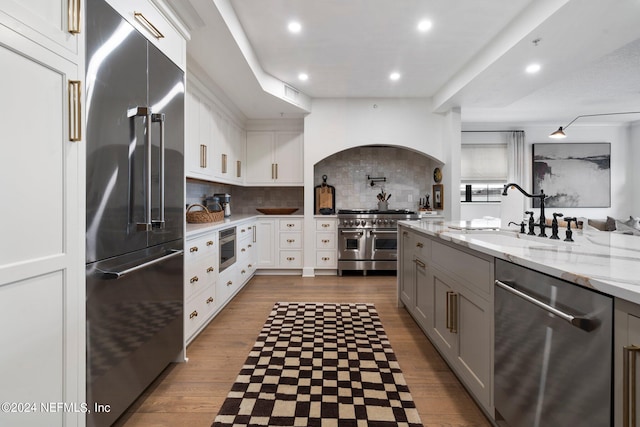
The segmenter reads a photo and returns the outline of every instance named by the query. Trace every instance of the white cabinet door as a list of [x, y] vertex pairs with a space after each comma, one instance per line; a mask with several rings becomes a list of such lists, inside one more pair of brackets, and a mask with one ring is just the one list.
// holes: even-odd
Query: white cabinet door
[[246, 174], [245, 183], [250, 184], [271, 184], [275, 178], [275, 170], [273, 156], [274, 132], [261, 132], [251, 131], [246, 133]]
[[303, 140], [302, 133], [298, 132], [276, 132], [275, 135], [274, 161], [275, 165], [275, 176], [277, 184], [288, 184], [303, 185]]
[[303, 185], [303, 137], [302, 132], [276, 131], [251, 131], [246, 133], [246, 156], [247, 170], [245, 183], [249, 185]]
[[[82, 65], [70, 61], [32, 41], [0, 22], [0, 63], [4, 66], [0, 81], [1, 105], [0, 124], [3, 134], [3, 152], [0, 158], [0, 196], [3, 205], [0, 237], [0, 331], [4, 340], [0, 357], [0, 400], [15, 402], [85, 402], [85, 392], [84, 247], [85, 221], [83, 216], [85, 183], [83, 141], [71, 142], [69, 138], [81, 129], [69, 127], [69, 105], [74, 119], [81, 125], [83, 118], [75, 113], [78, 104], [69, 95], [70, 81], [82, 77]], [[75, 426], [84, 422], [83, 414], [63, 412], [46, 413], [39, 411], [29, 414], [0, 412], [0, 425], [56, 425]], [[42, 6], [44, 14], [49, 14], [48, 2], [40, 1], [24, 7]], [[82, 83], [77, 98], [84, 100]]]
[[275, 219], [259, 219], [256, 224], [257, 242], [257, 268], [268, 267], [274, 267], [276, 264], [278, 253], [276, 249], [276, 226], [279, 222]]
[[185, 104], [186, 109], [185, 113], [186, 117], [185, 128], [186, 138], [185, 142], [186, 158], [186, 173], [187, 177], [211, 180], [214, 176], [214, 171], [213, 160], [214, 152], [212, 144], [213, 137], [212, 120], [213, 122], [211, 104], [197, 92], [188, 89]]
[[86, 31], [82, 28], [83, 9], [84, 5], [82, 0], [1, 0], [0, 5], [0, 23], [12, 28], [20, 28], [21, 33], [49, 49], [65, 57], [75, 57], [80, 53], [80, 38], [71, 31]]

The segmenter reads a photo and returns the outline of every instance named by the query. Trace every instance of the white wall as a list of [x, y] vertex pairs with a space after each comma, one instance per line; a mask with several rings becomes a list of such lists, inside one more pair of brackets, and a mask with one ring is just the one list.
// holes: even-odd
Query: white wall
[[[631, 215], [640, 217], [640, 200], [633, 189], [640, 184], [640, 171], [636, 171], [640, 153], [640, 124], [632, 126], [622, 124], [596, 125], [574, 123], [566, 132], [568, 137], [560, 142], [564, 143], [611, 142], [611, 208], [555, 208], [554, 211], [562, 213], [566, 216], [572, 216], [592, 218], [605, 218], [610, 215], [615, 218], [624, 219]], [[499, 129], [509, 130], [520, 129], [525, 131], [525, 147], [524, 174], [527, 179], [520, 185], [526, 190], [531, 192], [532, 147], [533, 143], [552, 143], [557, 140], [550, 139], [548, 135], [555, 129], [553, 125], [507, 126], [496, 124], [484, 124], [478, 125], [466, 124], [462, 127], [466, 130]], [[462, 213], [466, 215], [477, 215], [482, 214], [496, 216], [485, 212], [479, 207], [470, 210], [465, 207]], [[552, 211], [547, 211], [545, 216], [550, 219]], [[527, 210], [531, 206], [527, 202]], [[534, 209], [537, 217], [538, 210]], [[494, 209], [488, 208], [494, 213]]]
[[456, 135], [451, 136], [452, 129], [458, 129], [457, 141], [459, 146], [459, 114], [431, 114], [431, 100], [422, 98], [402, 99], [382, 99], [313, 99], [311, 113], [305, 118], [304, 127], [305, 234], [304, 241], [305, 248], [304, 275], [312, 275], [315, 262], [315, 247], [313, 210], [314, 165], [321, 160], [333, 154], [346, 149], [366, 145], [387, 145], [403, 147], [414, 150], [432, 158], [438, 164], [442, 164], [450, 155], [450, 140], [456, 139]]

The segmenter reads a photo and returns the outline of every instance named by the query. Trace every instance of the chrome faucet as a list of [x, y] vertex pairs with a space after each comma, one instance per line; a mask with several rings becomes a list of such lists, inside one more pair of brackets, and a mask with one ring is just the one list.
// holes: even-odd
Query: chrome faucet
[[517, 184], [513, 183], [505, 184], [502, 195], [507, 196], [507, 190], [514, 187], [520, 191], [524, 196], [531, 198], [536, 198], [540, 199], [540, 211], [539, 224], [540, 232], [539, 237], [547, 237], [545, 230], [546, 226], [545, 209], [545, 200], [547, 196], [545, 195], [543, 189], [540, 190], [540, 194], [534, 195], [528, 193]]

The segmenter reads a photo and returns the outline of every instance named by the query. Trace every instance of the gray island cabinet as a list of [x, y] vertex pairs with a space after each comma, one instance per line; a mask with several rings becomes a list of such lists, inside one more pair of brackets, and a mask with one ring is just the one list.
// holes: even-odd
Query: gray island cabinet
[[[603, 323], [611, 338], [604, 348], [597, 348], [599, 362], [593, 360], [591, 373], [585, 372], [583, 384], [572, 384], [579, 389], [590, 389], [594, 375], [610, 375], [612, 386], [610, 396], [609, 424], [616, 427], [634, 426], [639, 417], [640, 399], [638, 395], [640, 370], [636, 367], [640, 352], [640, 237], [604, 234], [588, 230], [578, 234], [575, 243], [555, 242], [498, 230], [480, 232], [476, 230], [457, 230], [445, 223], [428, 223], [420, 221], [403, 221], [398, 224], [399, 246], [398, 271], [398, 304], [405, 307], [489, 418], [495, 422], [496, 412], [494, 366], [496, 333], [494, 315], [496, 300], [496, 265], [503, 260], [554, 279], [559, 287], [573, 286], [613, 298], [613, 322]], [[597, 349], [583, 347], [575, 351], [586, 353], [572, 360], [580, 360]], [[599, 313], [586, 311], [585, 317], [595, 319]]]
[[493, 283], [494, 261], [493, 257], [422, 234], [400, 225], [398, 231], [400, 237], [398, 282], [399, 304], [404, 305], [455, 373], [487, 414], [493, 414], [492, 389], [493, 365]]

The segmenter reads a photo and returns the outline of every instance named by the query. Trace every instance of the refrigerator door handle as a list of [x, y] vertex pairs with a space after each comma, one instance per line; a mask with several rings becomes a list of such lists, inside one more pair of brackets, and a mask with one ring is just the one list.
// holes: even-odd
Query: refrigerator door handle
[[118, 271], [101, 271], [103, 280], [116, 280], [121, 278], [128, 274], [148, 267], [153, 265], [181, 255], [183, 254], [183, 250], [172, 250], [169, 254], [155, 259], [147, 262], [124, 270]]
[[160, 218], [157, 220], [152, 220], [153, 228], [163, 229], [165, 226], [165, 114], [163, 113], [151, 114], [151, 122], [159, 123], [160, 129], [160, 144], [159, 148], [160, 154], [159, 195], [160, 209]]
[[150, 231], [153, 227], [151, 219], [151, 195], [152, 175], [151, 166], [152, 162], [151, 131], [151, 119], [152, 115], [151, 108], [146, 106], [139, 106], [128, 109], [128, 118], [137, 117], [146, 117], [145, 124], [145, 163], [144, 167], [145, 171], [144, 177], [145, 181], [145, 209], [144, 222], [140, 223], [137, 223], [136, 228], [139, 231]]

